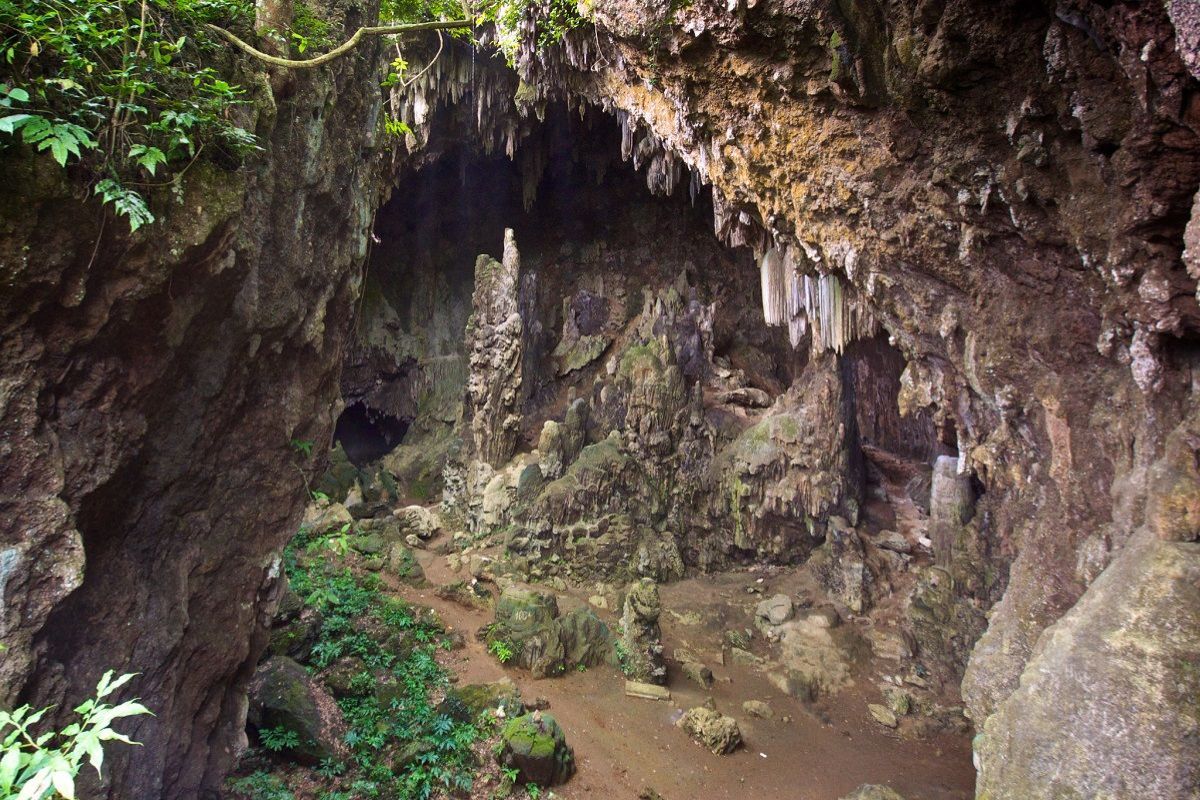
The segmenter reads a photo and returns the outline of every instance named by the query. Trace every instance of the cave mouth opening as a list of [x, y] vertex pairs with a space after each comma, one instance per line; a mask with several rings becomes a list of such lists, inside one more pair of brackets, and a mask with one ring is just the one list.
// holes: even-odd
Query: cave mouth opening
[[335, 426], [334, 441], [341, 446], [350, 462], [360, 468], [392, 452], [403, 439], [411, 423], [411, 419], [395, 416], [371, 407], [360, 400], [348, 405], [339, 416]]

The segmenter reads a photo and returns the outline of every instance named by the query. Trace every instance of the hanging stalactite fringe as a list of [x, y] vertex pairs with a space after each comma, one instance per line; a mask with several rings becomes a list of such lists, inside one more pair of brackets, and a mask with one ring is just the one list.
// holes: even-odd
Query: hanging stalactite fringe
[[472, 27], [473, 23], [469, 20], [451, 20], [378, 26], [361, 26], [347, 41], [330, 51], [310, 59], [298, 60], [274, 56], [259, 50], [224, 28], [206, 23], [206, 28], [225, 39], [250, 56], [269, 64], [290, 69], [312, 69], [328, 63], [351, 51], [364, 36], [385, 35], [394, 35], [431, 30], [445, 30], [460, 29]]

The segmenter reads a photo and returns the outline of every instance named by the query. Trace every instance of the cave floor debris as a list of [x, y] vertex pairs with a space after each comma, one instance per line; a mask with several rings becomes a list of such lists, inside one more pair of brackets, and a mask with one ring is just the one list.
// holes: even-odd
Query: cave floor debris
[[[743, 798], [803, 800], [836, 800], [864, 783], [885, 784], [907, 797], [925, 800], [956, 800], [973, 796], [974, 775], [967, 734], [940, 733], [921, 739], [907, 738], [874, 722], [866, 707], [878, 701], [873, 679], [889, 670], [886, 662], [873, 661], [859, 681], [836, 694], [809, 704], [782, 694], [757, 667], [717, 656], [726, 625], [749, 625], [754, 604], [777, 590], [787, 591], [804, 578], [799, 567], [773, 571], [760, 582], [761, 572], [737, 571], [696, 577], [663, 586], [662, 632], [667, 654], [683, 648], [705, 655], [716, 680], [709, 691], [688, 680], [676, 662], [669, 663], [670, 702], [626, 698], [623, 675], [605, 665], [551, 679], [533, 680], [526, 671], [503, 667], [472, 634], [492, 619], [489, 611], [469, 608], [436, 596], [434, 588], [461, 580], [437, 554], [425, 549], [417, 554], [431, 584], [425, 587], [398, 586], [396, 591], [410, 601], [433, 607], [449, 627], [463, 633], [467, 645], [447, 657], [460, 685], [513, 679], [526, 699], [544, 698], [575, 749], [578, 771], [569, 784], [554, 788], [554, 795], [565, 799], [590, 797], [633, 798], [648, 786], [666, 798]], [[710, 696], [719, 711], [738, 717], [747, 745], [729, 756], [716, 756], [702, 749], [674, 724], [684, 709], [704, 704]], [[775, 714], [773, 719], [754, 718], [742, 711], [745, 701], [767, 701]], [[611, 613], [600, 610], [606, 621], [614, 622]], [[569, 604], [570, 591], [559, 598]]]

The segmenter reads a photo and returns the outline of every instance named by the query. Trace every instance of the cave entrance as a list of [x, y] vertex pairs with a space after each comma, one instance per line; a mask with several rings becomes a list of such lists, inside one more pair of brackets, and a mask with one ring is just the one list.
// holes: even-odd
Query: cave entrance
[[349, 461], [360, 468], [392, 452], [404, 437], [411, 421], [371, 408], [362, 402], [355, 402], [346, 407], [337, 420], [334, 435], [335, 442], [341, 445]]

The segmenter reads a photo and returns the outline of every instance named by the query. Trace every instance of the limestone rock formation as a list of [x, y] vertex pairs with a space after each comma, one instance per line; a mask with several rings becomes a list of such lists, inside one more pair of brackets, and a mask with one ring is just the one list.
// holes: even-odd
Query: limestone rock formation
[[666, 684], [666, 667], [658, 619], [661, 613], [661, 604], [657, 584], [648, 579], [643, 579], [628, 587], [621, 619], [622, 638], [625, 662], [623, 666], [626, 674], [631, 680], [662, 685]]
[[481, 633], [488, 642], [502, 642], [512, 653], [510, 664], [530, 670], [534, 678], [557, 676], [569, 669], [616, 663], [612, 634], [604, 623], [588, 608], [576, 608], [560, 616], [557, 600], [554, 594], [509, 585], [501, 594], [496, 606], [495, 621]]
[[1073, 794], [1080, 796], [1175, 797], [1188, 800], [1200, 797], [1200, 753], [1195, 744], [1200, 725], [1200, 676], [1196, 669], [1196, 655], [1200, 650], [1200, 543], [1156, 540], [1147, 532], [1129, 546], [1093, 584], [1074, 608], [1043, 634], [1017, 689], [989, 716], [975, 745], [980, 767], [977, 796], [982, 800], [1047, 800]]
[[521, 281], [520, 260], [513, 231], [505, 230], [503, 258], [500, 262], [482, 254], [476, 262], [473, 312], [467, 323], [466, 338], [470, 358], [465, 409], [476, 452], [484, 462], [494, 467], [502, 465], [514, 452], [519, 415], [519, 405], [524, 398], [522, 372], [525, 327], [519, 311], [519, 293]]
[[[262, 66], [235, 58], [247, 103], [229, 111], [256, 135], [260, 150], [242, 167], [204, 155], [170, 188], [151, 192], [157, 222], [133, 233], [84, 186], [94, 175], [68, 174], [46, 156], [6, 145], [0, 163], [5, 192], [0, 216], [0, 263], [5, 264], [0, 313], [3, 340], [0, 493], [7, 510], [0, 524], [0, 706], [19, 697], [69, 710], [108, 669], [141, 673], [136, 692], [157, 716], [135, 720], [123, 730], [143, 746], [115, 749], [105, 759], [106, 784], [95, 797], [189, 797], [218, 790], [244, 735], [244, 697], [277, 600], [278, 551], [297, 528], [307, 495], [303, 481], [320, 473], [319, 465], [290, 442], [329, 443], [339, 391], [338, 378], [375, 208], [382, 192], [373, 121], [378, 119], [377, 42], [366, 42], [358, 58], [292, 77], [287, 91], [276, 95]], [[330, 36], [376, 13], [375, 2], [331, 13]]]

